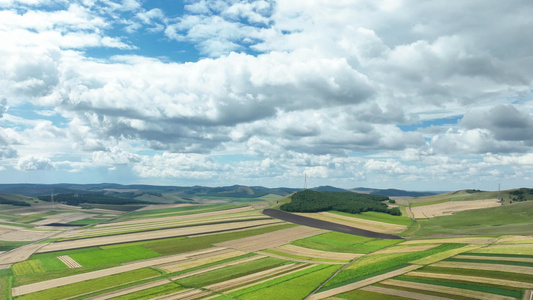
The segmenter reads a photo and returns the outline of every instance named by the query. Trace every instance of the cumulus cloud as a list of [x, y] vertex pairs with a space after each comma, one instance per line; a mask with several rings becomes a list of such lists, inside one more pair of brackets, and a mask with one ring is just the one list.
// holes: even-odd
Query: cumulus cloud
[[7, 99], [4, 97], [0, 97], [0, 118], [2, 118], [4, 113], [6, 112], [8, 108], [7, 103]]
[[22, 171], [33, 171], [48, 170], [52, 170], [54, 167], [50, 159], [49, 158], [32, 156], [26, 156], [19, 159], [15, 168]]

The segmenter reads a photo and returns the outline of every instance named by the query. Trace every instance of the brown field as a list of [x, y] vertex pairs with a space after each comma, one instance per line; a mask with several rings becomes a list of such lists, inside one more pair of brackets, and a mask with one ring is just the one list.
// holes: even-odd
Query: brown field
[[312, 300], [322, 299], [364, 287], [381, 281], [408, 273], [422, 267], [418, 265], [410, 265], [410, 266], [373, 277], [332, 289], [309, 296], [307, 299]]
[[382, 282], [382, 284], [393, 286], [414, 288], [415, 289], [433, 292], [444, 293], [453, 295], [457, 295], [470, 298], [484, 300], [516, 300], [516, 298], [488, 293], [470, 290], [450, 287], [440, 286], [436, 285], [413, 282], [409, 282], [398, 280], [393, 279], [389, 279]]
[[116, 235], [90, 238], [68, 241], [56, 242], [48, 245], [40, 249], [39, 252], [49, 252], [63, 250], [105, 245], [139, 241], [166, 238], [171, 237], [186, 236], [231, 230], [242, 229], [242, 228], [259, 226], [283, 222], [273, 219], [266, 219], [264, 220], [258, 220], [243, 222], [236, 222], [204, 225], [167, 229]]
[[498, 271], [515, 273], [533, 275], [533, 267], [510, 265], [496, 264], [480, 263], [458, 262], [454, 262], [442, 261], [431, 265], [431, 266], [447, 268], [473, 269], [481, 270], [494, 271]]
[[304, 226], [299, 226], [254, 236], [240, 239], [223, 242], [214, 245], [217, 245], [215, 246], [231, 248], [248, 252], [253, 252], [286, 244], [294, 240], [312, 236], [326, 232], [325, 230]]
[[533, 283], [514, 281], [508, 280], [483, 277], [469, 276], [453, 274], [439, 273], [425, 272], [419, 271], [415, 271], [406, 274], [406, 275], [426, 278], [445, 279], [450, 279], [478, 283], [485, 283], [511, 287], [524, 288], [533, 288]]
[[411, 210], [415, 218], [432, 218], [438, 216], [450, 215], [457, 212], [468, 210], [487, 208], [492, 207], [501, 206], [501, 203], [496, 199], [488, 199], [484, 200], [460, 201], [450, 201], [448, 202], [424, 206], [412, 207]]
[[45, 225], [55, 223], [67, 223], [80, 220], [94, 216], [93, 214], [70, 212], [68, 213], [63, 213], [54, 215], [46, 216], [44, 220], [33, 222], [32, 225]]
[[340, 224], [348, 226], [362, 229], [375, 232], [391, 234], [397, 234], [402, 232], [407, 229], [407, 226], [386, 223], [369, 220], [361, 219], [354, 217], [345, 216], [332, 213], [328, 212], [322, 212], [318, 213], [296, 213], [299, 215], [307, 217]]
[[387, 295], [398, 296], [410, 299], [423, 300], [452, 300], [449, 298], [435, 296], [419, 293], [388, 288], [372, 286], [366, 286], [368, 287], [363, 287], [361, 290], [369, 291]]
[[289, 244], [286, 244], [272, 249], [279, 252], [288, 253], [286, 254], [295, 255], [316, 258], [322, 259], [341, 260], [350, 261], [357, 257], [363, 256], [363, 254], [344, 253], [323, 251], [301, 247]]
[[26, 229], [18, 227], [17, 230], [13, 230], [0, 235], [0, 240], [5, 241], [37, 241], [46, 238], [50, 237], [58, 233], [58, 231], [42, 231]]

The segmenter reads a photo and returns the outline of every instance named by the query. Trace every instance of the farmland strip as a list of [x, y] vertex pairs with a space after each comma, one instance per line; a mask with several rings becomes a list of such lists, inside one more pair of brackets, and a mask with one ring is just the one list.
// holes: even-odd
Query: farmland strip
[[446, 279], [453, 280], [472, 282], [479, 283], [484, 283], [497, 285], [521, 288], [533, 288], [533, 283], [522, 282], [502, 279], [498, 279], [485, 277], [481, 277], [461, 275], [453, 274], [437, 273], [429, 272], [417, 271], [416, 271], [405, 274], [405, 275], [410, 276], [428, 278]]
[[389, 239], [401, 239], [403, 238], [394, 235], [379, 233], [361, 229], [339, 224], [316, 219], [306, 217], [285, 212], [273, 209], [263, 209], [263, 214], [279, 219], [298, 224], [311, 227], [334, 231], [350, 234], [374, 238]]
[[229, 266], [235, 265], [248, 262], [266, 257], [262, 255], [253, 255], [255, 256], [247, 257], [242, 259], [236, 260], [229, 262], [216, 265], [211, 267], [205, 268], [203, 268], [199, 270], [189, 272], [175, 276], [171, 278], [173, 281], [177, 280], [191, 276], [201, 274], [210, 271], [216, 270], [224, 267]]
[[244, 238], [223, 242], [215, 244], [216, 246], [232, 248], [239, 250], [250, 252], [254, 252], [268, 248], [275, 247], [288, 243], [294, 240], [316, 235], [325, 232], [322, 230], [310, 227], [298, 226], [272, 232]]
[[302, 247], [290, 244], [286, 244], [288, 245], [283, 245], [274, 249], [277, 251], [282, 252], [289, 254], [317, 258], [328, 259], [341, 260], [345, 260], [349, 261], [357, 257], [363, 256], [361, 254], [345, 253], [324, 251], [307, 248]]
[[324, 261], [310, 260], [302, 259], [286, 256], [276, 254], [264, 251], [259, 251], [256, 253], [263, 255], [280, 259], [291, 261], [307, 263], [320, 264], [341, 265], [343, 265], [347, 263], [345, 262], [340, 262]]
[[274, 219], [269, 219], [265, 220], [262, 220], [216, 224], [203, 225], [170, 229], [156, 230], [148, 232], [143, 232], [101, 237], [97, 237], [70, 241], [56, 242], [43, 247], [38, 251], [39, 253], [81, 248], [114, 244], [151, 240], [171, 237], [188, 236], [213, 232], [220, 232], [224, 231], [255, 227], [270, 224], [279, 223], [279, 221]]
[[496, 264], [478, 263], [458, 262], [454, 262], [442, 261], [431, 265], [431, 266], [447, 268], [477, 269], [479, 270], [498, 271], [516, 273], [524, 274], [533, 275], [533, 267], [529, 267], [509, 265]]
[[89, 300], [104, 300], [129, 294], [139, 291], [158, 286], [166, 284], [172, 282], [167, 279], [161, 279], [163, 280], [158, 280], [134, 286], [104, 294], [88, 298], [86, 299]]
[[245, 284], [256, 281], [263, 278], [272, 276], [280, 274], [285, 272], [290, 271], [296, 268], [300, 268], [302, 266], [295, 264], [288, 264], [284, 265], [270, 269], [258, 272], [229, 280], [204, 287], [206, 289], [216, 291], [220, 291], [235, 287], [240, 285]]
[[67, 255], [64, 255], [56, 257], [63, 262], [66, 265], [70, 268], [79, 268], [83, 266], [77, 262], [69, 256]]
[[306, 300], [312, 300], [323, 299], [329, 297], [346, 292], [352, 290], [361, 288], [375, 283], [407, 273], [415, 270], [422, 267], [418, 265], [411, 265], [400, 269], [396, 270], [383, 274], [373, 277], [339, 287], [328, 290], [309, 296]]
[[364, 287], [360, 290], [363, 290], [383, 294], [403, 297], [411, 299], [424, 300], [451, 300], [451, 298], [448, 298], [419, 293], [388, 288], [372, 286], [366, 286], [368, 287]]
[[197, 289], [186, 289], [188, 290], [181, 291], [174, 293], [161, 296], [153, 298], [152, 300], [183, 300], [196, 299], [209, 295], [210, 293], [206, 291]]
[[447, 294], [464, 296], [476, 299], [485, 300], [513, 300], [516, 298], [512, 297], [499, 295], [489, 293], [458, 288], [449, 287], [430, 284], [414, 282], [409, 282], [398, 280], [393, 279], [389, 279], [382, 282], [382, 284], [401, 287], [408, 287], [413, 289], [429, 291], [443, 293]]
[[458, 255], [453, 258], [463, 259], [482, 260], [507, 261], [526, 262], [533, 262], [533, 258], [519, 257], [499, 256], [494, 256], [474, 255]]
[[217, 248], [212, 248], [184, 254], [180, 254], [168, 256], [136, 262], [116, 267], [80, 274], [59, 278], [39, 282], [17, 287], [12, 288], [12, 296], [18, 296], [23, 295], [39, 291], [83, 281], [102, 277], [126, 272], [151, 266], [167, 263], [169, 262], [188, 259], [192, 255], [211, 251], [220, 250]]

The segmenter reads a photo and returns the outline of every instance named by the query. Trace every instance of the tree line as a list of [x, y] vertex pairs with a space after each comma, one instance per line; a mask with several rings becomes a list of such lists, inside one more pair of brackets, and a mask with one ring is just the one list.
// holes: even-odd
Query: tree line
[[291, 202], [281, 205], [279, 209], [289, 212], [315, 212], [328, 211], [332, 210], [356, 214], [367, 211], [381, 212], [393, 215], [401, 215], [400, 209], [396, 208], [389, 209], [387, 204], [382, 201], [389, 200], [389, 196], [362, 194], [350, 192], [319, 192], [311, 190], [304, 190], [296, 193], [291, 196]]

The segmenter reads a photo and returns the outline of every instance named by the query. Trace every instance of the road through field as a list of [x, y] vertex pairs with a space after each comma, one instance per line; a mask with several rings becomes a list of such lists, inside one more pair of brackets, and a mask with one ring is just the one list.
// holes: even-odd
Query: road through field
[[356, 235], [373, 238], [388, 239], [402, 239], [401, 237], [394, 235], [387, 234], [374, 232], [344, 225], [336, 223], [324, 221], [298, 215], [293, 214], [278, 210], [270, 209], [263, 210], [263, 214], [271, 217], [276, 218], [293, 223], [307, 226], [317, 228], [345, 233], [349, 234]]

